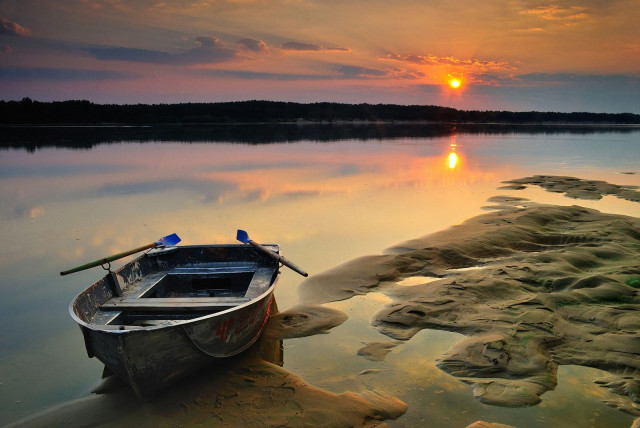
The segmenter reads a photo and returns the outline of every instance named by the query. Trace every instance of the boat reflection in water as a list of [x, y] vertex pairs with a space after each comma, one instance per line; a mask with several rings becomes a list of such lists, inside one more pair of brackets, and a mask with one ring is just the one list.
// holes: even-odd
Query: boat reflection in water
[[283, 368], [283, 355], [282, 324], [291, 326], [290, 320], [312, 319], [310, 325], [300, 328], [307, 333], [317, 327], [319, 332], [326, 331], [326, 326], [318, 328], [318, 320], [303, 313], [305, 309], [320, 307], [304, 307], [297, 316], [295, 309], [282, 313], [280, 317], [274, 298], [270, 310], [272, 317], [263, 334], [247, 351], [209, 366], [159, 392], [148, 402], [139, 400], [132, 389], [115, 375], [106, 377], [90, 396], [72, 401], [16, 423], [10, 426], [63, 426], [68, 427], [91, 426], [190, 426], [194, 425], [253, 426], [275, 425], [280, 426], [361, 426], [373, 420], [397, 419], [407, 411], [406, 404], [389, 394], [377, 391], [365, 391], [359, 394], [348, 392], [336, 394], [308, 384], [295, 374]]
[[[244, 353], [221, 360], [174, 384], [169, 388], [158, 392], [150, 402], [141, 401], [135, 394], [132, 388], [107, 370], [103, 373], [107, 375], [93, 391], [94, 395], [69, 402], [30, 418], [17, 422], [14, 426], [86, 426], [111, 424], [133, 426], [183, 425], [188, 426], [208, 420], [233, 424], [242, 420], [261, 417], [266, 410], [258, 405], [252, 407], [251, 402], [265, 402], [274, 391], [275, 384], [283, 384], [285, 370], [281, 368], [283, 364], [283, 340], [267, 338], [263, 335]], [[277, 305], [274, 298], [271, 305], [272, 314], [277, 312]]]

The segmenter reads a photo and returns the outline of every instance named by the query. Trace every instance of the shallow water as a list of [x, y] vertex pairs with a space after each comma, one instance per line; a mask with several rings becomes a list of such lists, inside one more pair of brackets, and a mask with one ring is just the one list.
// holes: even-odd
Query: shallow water
[[[0, 319], [6, 327], [0, 339], [0, 414], [6, 423], [55, 404], [85, 395], [100, 379], [101, 363], [86, 357], [81, 334], [68, 315], [67, 305], [76, 294], [103, 274], [99, 268], [64, 277], [57, 275], [61, 270], [144, 244], [176, 231], [186, 244], [234, 242], [236, 228], [245, 228], [256, 242], [278, 242], [287, 256], [313, 275], [360, 256], [379, 253], [394, 244], [440, 230], [485, 212], [488, 197], [508, 194], [560, 205], [580, 205], [612, 213], [640, 216], [640, 204], [609, 196], [599, 200], [575, 200], [531, 186], [524, 190], [497, 190], [502, 181], [538, 174], [574, 176], [640, 186], [640, 131], [470, 133], [459, 131], [438, 136], [413, 132], [410, 137], [382, 138], [349, 134], [350, 139], [243, 144], [217, 141], [190, 143], [171, 141], [128, 141], [125, 134], [107, 144], [98, 139], [82, 149], [23, 143], [0, 150], [0, 259], [1, 286]], [[356, 354], [367, 343], [392, 341], [369, 325], [370, 319], [389, 299], [381, 293], [373, 293], [326, 305], [346, 312], [350, 319], [327, 334], [284, 340], [284, 368], [302, 377], [308, 383], [335, 393], [380, 388], [408, 403], [407, 413], [389, 426], [464, 426], [478, 419], [522, 426], [561, 426], [571, 419], [578, 426], [630, 426], [633, 417], [603, 405], [599, 397], [609, 392], [592, 384], [596, 370], [561, 366], [558, 388], [543, 395], [543, 403], [530, 408], [512, 409], [483, 405], [474, 399], [468, 386], [438, 369], [434, 361], [463, 336], [440, 331], [423, 331], [411, 340], [393, 348], [383, 361], [372, 361]], [[284, 270], [276, 295], [281, 311], [299, 302], [297, 287], [302, 277]]]

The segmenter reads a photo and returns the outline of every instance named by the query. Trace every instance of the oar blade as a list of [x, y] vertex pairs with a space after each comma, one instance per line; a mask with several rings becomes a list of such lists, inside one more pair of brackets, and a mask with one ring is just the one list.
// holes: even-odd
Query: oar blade
[[236, 236], [237, 240], [246, 244], [249, 244], [261, 251], [267, 255], [275, 259], [280, 263], [290, 268], [301, 275], [307, 278], [308, 274], [307, 273], [295, 265], [290, 261], [284, 257], [277, 253], [255, 242], [250, 239], [247, 232], [238, 228]]
[[158, 241], [156, 243], [157, 246], [173, 246], [180, 242], [181, 238], [175, 233], [171, 234], [162, 238]]
[[247, 232], [243, 230], [238, 229], [236, 238], [237, 240], [246, 244], [249, 243], [250, 240]]

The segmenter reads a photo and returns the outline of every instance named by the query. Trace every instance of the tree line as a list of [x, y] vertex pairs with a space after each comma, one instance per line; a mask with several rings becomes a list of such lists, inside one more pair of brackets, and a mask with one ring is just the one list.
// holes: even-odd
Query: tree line
[[168, 124], [219, 123], [275, 123], [309, 121], [315, 122], [356, 121], [395, 121], [449, 123], [547, 123], [582, 124], [586, 123], [601, 124], [640, 124], [640, 115], [629, 113], [601, 113], [579, 112], [570, 113], [530, 111], [526, 112], [464, 110], [437, 106], [377, 104], [303, 103], [266, 101], [251, 101], [200, 103], [156, 104], [98, 104], [84, 100], [41, 102], [25, 98], [19, 101], [0, 101], [0, 124]]

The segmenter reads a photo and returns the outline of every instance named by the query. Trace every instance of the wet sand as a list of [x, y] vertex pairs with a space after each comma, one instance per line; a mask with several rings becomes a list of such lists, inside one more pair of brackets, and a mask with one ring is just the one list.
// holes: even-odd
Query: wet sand
[[317, 305], [297, 305], [283, 312], [278, 313], [270, 317], [267, 328], [264, 334], [266, 338], [277, 339], [283, 339], [309, 336], [311, 335], [328, 333], [330, 329], [343, 323], [349, 317], [343, 312], [337, 310]]
[[[307, 280], [301, 285], [302, 300], [320, 303], [344, 299], [373, 291], [383, 292], [394, 300], [373, 316], [372, 324], [382, 333], [398, 341], [407, 341], [422, 329], [442, 329], [461, 333], [468, 336], [436, 361], [440, 368], [470, 386], [472, 394], [483, 403], [511, 407], [531, 406], [539, 403], [544, 393], [556, 387], [558, 365], [581, 365], [609, 371], [610, 377], [594, 381], [610, 391], [606, 404], [636, 417], [640, 416], [640, 267], [640, 218], [608, 214], [577, 206], [562, 207], [536, 204], [516, 196], [492, 197], [494, 212], [473, 218], [450, 229], [394, 246], [382, 255], [362, 257]], [[634, 201], [638, 193], [627, 187], [565, 177], [546, 176], [542, 178], [514, 180], [520, 183], [556, 183], [551, 187], [565, 189], [569, 197], [592, 199], [592, 194], [613, 194]]]

